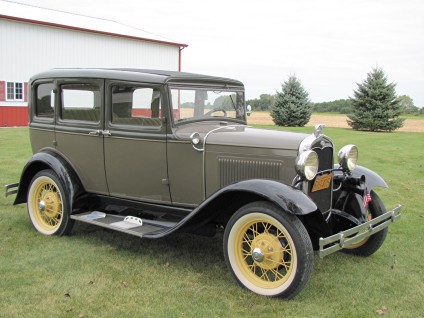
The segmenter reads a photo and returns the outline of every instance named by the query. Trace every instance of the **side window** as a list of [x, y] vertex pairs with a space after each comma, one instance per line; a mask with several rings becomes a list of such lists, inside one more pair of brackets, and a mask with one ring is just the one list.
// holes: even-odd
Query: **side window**
[[65, 120], [74, 120], [92, 122], [99, 122], [100, 118], [101, 97], [100, 93], [100, 89], [98, 86], [91, 84], [67, 84], [61, 86], [61, 97], [62, 105], [61, 118]]
[[161, 108], [160, 91], [157, 89], [151, 88], [120, 85], [112, 86], [112, 124], [127, 125], [153, 127], [161, 127]]
[[55, 86], [54, 83], [42, 83], [44, 84], [39, 84], [36, 88], [35, 111], [35, 116], [42, 118], [54, 118], [54, 90]]

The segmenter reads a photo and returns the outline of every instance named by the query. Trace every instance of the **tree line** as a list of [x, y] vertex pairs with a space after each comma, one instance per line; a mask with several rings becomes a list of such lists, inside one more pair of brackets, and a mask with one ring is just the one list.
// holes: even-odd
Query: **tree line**
[[[317, 113], [328, 112], [344, 114], [350, 114], [353, 112], [352, 105], [352, 99], [338, 99], [338, 100], [322, 102], [311, 102], [311, 106], [312, 112]], [[270, 111], [273, 104], [274, 104], [276, 95], [266, 94], [261, 94], [259, 98], [247, 100], [247, 105], [251, 105], [252, 109], [258, 111]], [[424, 114], [424, 108], [418, 108], [414, 103], [412, 98], [406, 95], [402, 95], [397, 97], [400, 103], [402, 109], [402, 113], [407, 114]]]
[[389, 83], [387, 77], [382, 68], [374, 68], [367, 75], [366, 79], [359, 83], [357, 88], [353, 93], [352, 98], [320, 103], [312, 103], [309, 99], [309, 95], [296, 76], [292, 75], [282, 84], [282, 90], [274, 95], [275, 96], [264, 94], [257, 99], [247, 101], [248, 105], [257, 110], [268, 110], [275, 124], [281, 126], [304, 126], [309, 122], [312, 111], [321, 112], [335, 112], [348, 114], [347, 124], [356, 130], [381, 131], [393, 131], [403, 126], [404, 119], [399, 116], [403, 113], [419, 113], [424, 111], [417, 108], [410, 97], [405, 95], [401, 96], [397, 96], [395, 89], [396, 83]]

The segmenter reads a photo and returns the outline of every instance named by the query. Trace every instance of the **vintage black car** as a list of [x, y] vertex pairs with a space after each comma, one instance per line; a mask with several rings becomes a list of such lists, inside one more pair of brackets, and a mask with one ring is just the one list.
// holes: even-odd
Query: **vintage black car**
[[6, 186], [6, 194], [17, 193], [15, 204], [27, 203], [29, 217], [35, 229], [46, 235], [64, 235], [70, 232], [75, 220], [146, 238], [160, 238], [178, 232], [189, 232], [201, 235], [214, 235], [217, 230], [224, 229], [223, 250], [229, 269], [240, 285], [260, 295], [292, 298], [304, 288], [312, 273], [315, 248], [321, 257], [340, 250], [355, 255], [368, 256], [377, 251], [385, 239], [388, 225], [400, 216], [400, 205], [388, 212], [375, 191], [376, 187], [387, 187], [386, 182], [375, 172], [357, 165], [358, 149], [353, 145], [343, 146], [334, 165], [334, 145], [330, 138], [323, 134], [323, 125], [317, 125], [312, 135], [254, 128], [247, 125], [244, 86], [237, 80], [179, 72], [131, 69], [55, 69], [36, 75], [30, 80], [29, 127], [33, 154], [24, 168], [19, 183]]

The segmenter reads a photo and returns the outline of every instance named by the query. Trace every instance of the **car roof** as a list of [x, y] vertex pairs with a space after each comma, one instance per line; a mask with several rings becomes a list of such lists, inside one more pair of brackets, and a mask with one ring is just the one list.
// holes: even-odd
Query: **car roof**
[[40, 79], [57, 78], [91, 78], [110, 79], [142, 82], [151, 83], [177, 83], [181, 84], [188, 83], [204, 83], [214, 85], [227, 85], [230, 87], [243, 87], [243, 83], [233, 79], [183, 72], [163, 70], [143, 69], [121, 68], [56, 68], [35, 75], [31, 78], [30, 82]]

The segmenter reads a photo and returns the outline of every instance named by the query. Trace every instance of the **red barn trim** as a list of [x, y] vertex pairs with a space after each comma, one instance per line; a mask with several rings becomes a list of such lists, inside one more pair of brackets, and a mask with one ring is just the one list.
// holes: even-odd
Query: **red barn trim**
[[5, 81], [0, 81], [0, 101], [5, 101], [6, 99], [6, 85]]

